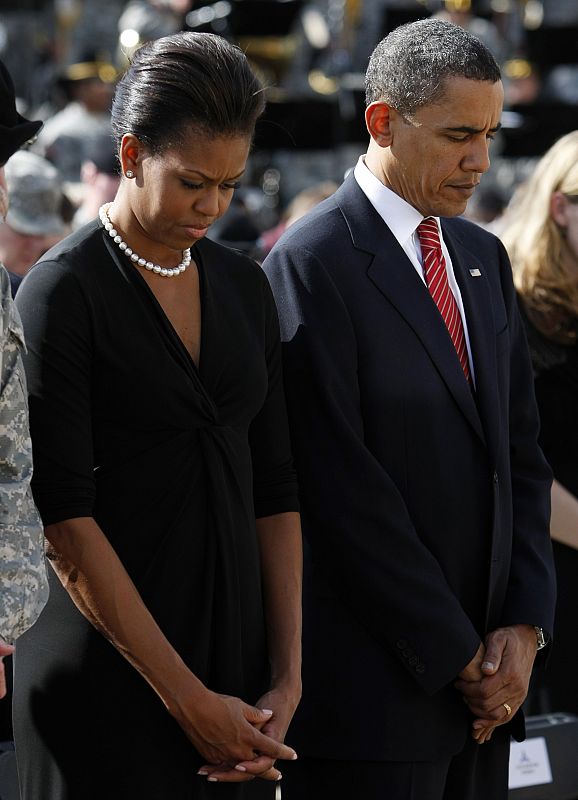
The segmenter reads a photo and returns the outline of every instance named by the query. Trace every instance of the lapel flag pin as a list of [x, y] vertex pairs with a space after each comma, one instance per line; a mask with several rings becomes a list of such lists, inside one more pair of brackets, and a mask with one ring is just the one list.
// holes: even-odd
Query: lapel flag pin
[[477, 268], [472, 268], [474, 269], [470, 269], [469, 271], [472, 277], [480, 277], [481, 275], [481, 273], [479, 269]]

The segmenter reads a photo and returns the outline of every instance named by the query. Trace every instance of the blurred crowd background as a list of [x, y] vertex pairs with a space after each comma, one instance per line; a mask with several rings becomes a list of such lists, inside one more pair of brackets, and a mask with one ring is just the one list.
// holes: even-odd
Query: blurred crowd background
[[268, 88], [268, 108], [259, 128], [246, 177], [227, 215], [214, 228], [210, 236], [263, 258], [285, 227], [334, 190], [366, 147], [363, 75], [372, 48], [389, 31], [403, 23], [437, 14], [469, 29], [490, 47], [502, 67], [507, 98], [500, 132], [492, 147], [492, 167], [469, 205], [467, 215], [484, 225], [499, 226], [500, 215], [518, 185], [530, 175], [539, 157], [563, 134], [578, 128], [578, 2], [574, 0], [216, 0], [8, 0], [0, 0], [0, 55], [14, 77], [21, 113], [46, 121], [43, 130], [29, 151], [12, 160], [7, 171], [13, 211], [5, 226], [0, 227], [0, 258], [14, 275], [21, 275], [58, 237], [96, 215], [99, 204], [113, 197], [118, 179], [109, 129], [109, 109], [115, 84], [135, 48], [145, 41], [182, 29], [219, 33], [242, 46]]

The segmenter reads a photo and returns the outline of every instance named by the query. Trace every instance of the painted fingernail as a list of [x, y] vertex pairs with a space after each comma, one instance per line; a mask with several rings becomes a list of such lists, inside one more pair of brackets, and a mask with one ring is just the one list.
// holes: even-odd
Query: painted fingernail
[[494, 670], [494, 663], [485, 661], [487, 662], [485, 662], [482, 663], [482, 669], [493, 670]]
[[293, 752], [292, 757], [291, 755], [291, 760], [297, 760], [298, 758], [298, 756], [296, 752]]
[[282, 778], [283, 777], [281, 773], [279, 773], [278, 777], [275, 779], [278, 781], [280, 781]]
[[261, 709], [262, 712], [268, 715], [272, 715], [273, 714], [273, 710], [269, 709]]
[[199, 769], [197, 773], [199, 775], [204, 776], [208, 775], [208, 771], [201, 769]]
[[206, 779], [210, 782], [218, 782], [218, 779], [215, 777], [211, 776]]
[[235, 769], [241, 772], [245, 772], [247, 771], [245, 767], [243, 765], [239, 764], [235, 766]]

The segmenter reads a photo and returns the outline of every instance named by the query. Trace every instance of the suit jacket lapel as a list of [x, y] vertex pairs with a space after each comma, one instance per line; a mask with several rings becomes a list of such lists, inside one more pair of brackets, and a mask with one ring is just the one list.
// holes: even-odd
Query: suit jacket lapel
[[394, 305], [419, 338], [457, 404], [481, 439], [485, 441], [484, 432], [472, 393], [466, 381], [446, 326], [426, 286], [420, 279], [400, 245], [351, 176], [335, 196], [348, 224], [354, 245], [359, 249], [372, 254], [373, 258], [368, 269], [368, 277], [382, 294]]
[[[447, 222], [442, 224], [445, 241], [449, 251], [464, 305], [476, 379], [476, 399], [490, 452], [495, 455], [498, 450], [499, 438], [498, 415], [495, 411], [499, 406], [496, 353], [496, 333], [493, 319], [491, 293], [484, 265], [456, 236], [446, 232]], [[480, 274], [472, 276], [471, 270], [478, 270]]]

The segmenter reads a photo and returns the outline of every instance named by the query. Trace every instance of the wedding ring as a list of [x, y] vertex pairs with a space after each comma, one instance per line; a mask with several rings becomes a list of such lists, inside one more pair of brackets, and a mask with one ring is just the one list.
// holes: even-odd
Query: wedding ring
[[508, 703], [504, 703], [502, 704], [506, 711], [508, 718], [511, 714], [512, 712], [512, 709]]

